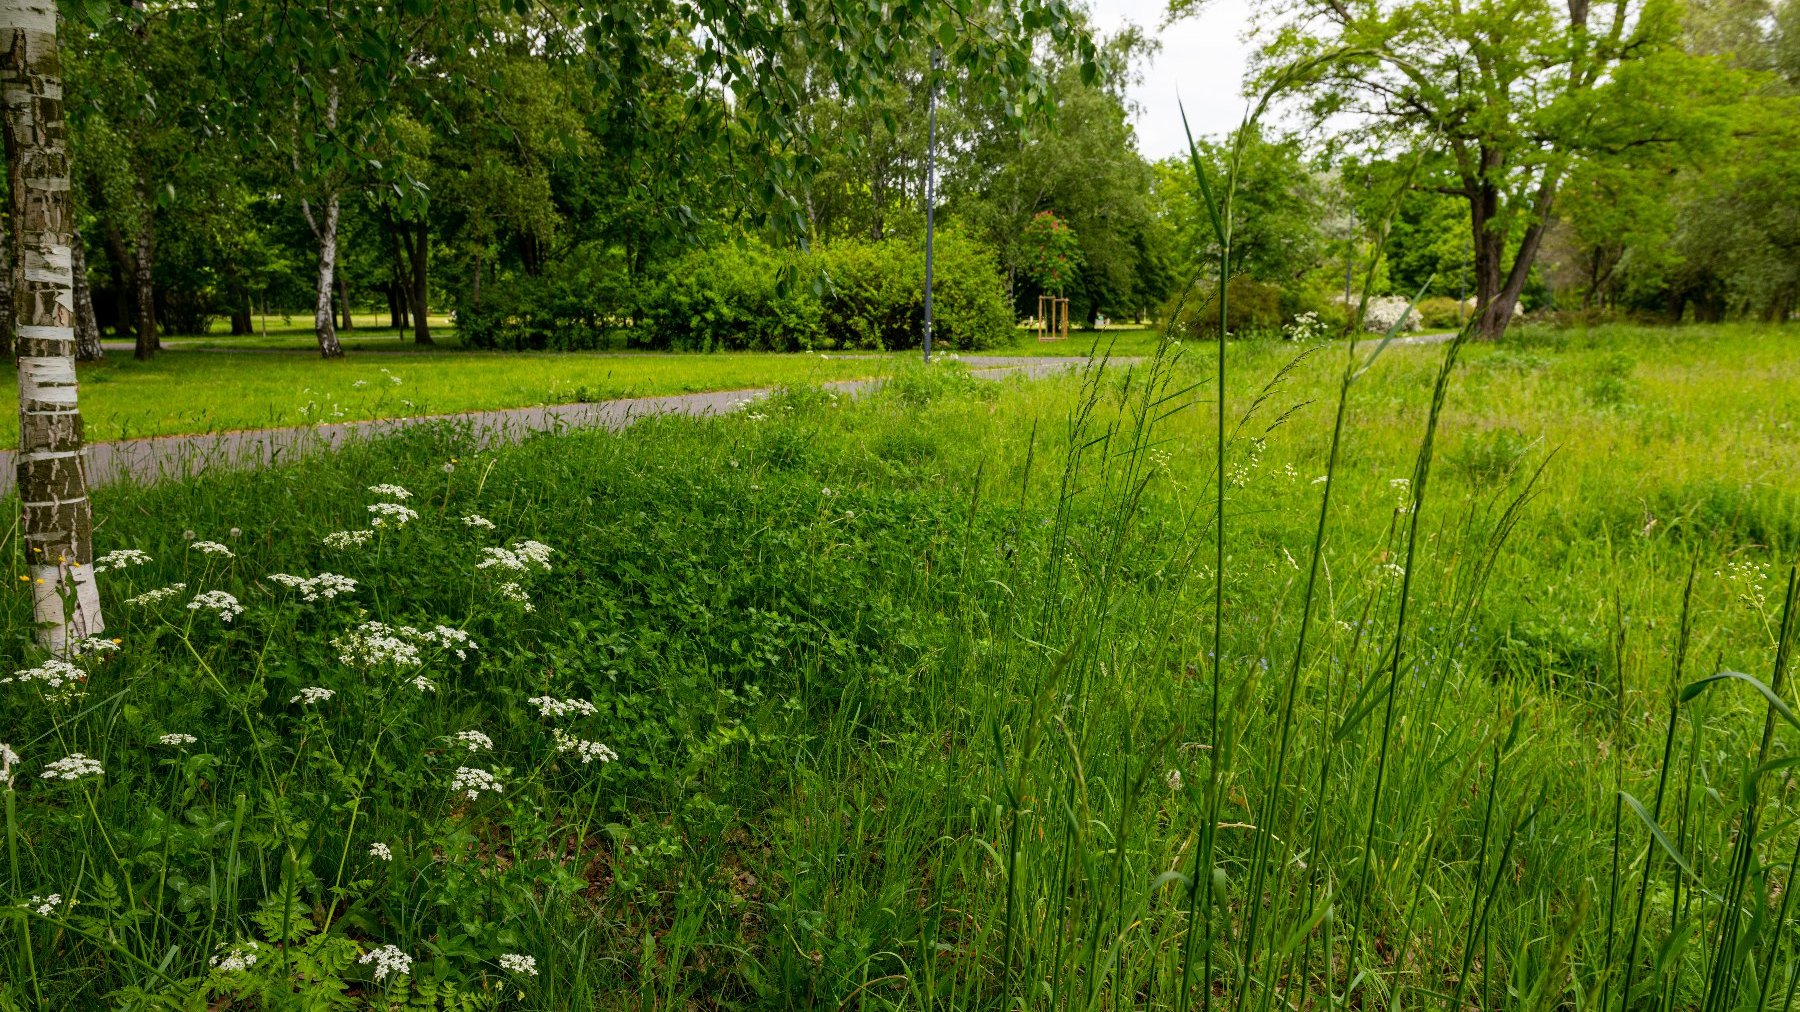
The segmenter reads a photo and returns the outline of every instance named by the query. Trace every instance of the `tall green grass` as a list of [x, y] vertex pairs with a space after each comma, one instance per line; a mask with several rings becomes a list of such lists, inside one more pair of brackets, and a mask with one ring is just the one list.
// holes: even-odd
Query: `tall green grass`
[[[84, 684], [4, 684], [4, 740], [23, 756], [7, 799], [7, 901], [0, 925], [0, 1007], [1071, 1008], [1788, 1008], [1795, 988], [1792, 654], [1799, 455], [1782, 405], [1795, 378], [1791, 334], [1776, 327], [1578, 337], [1527, 334], [1502, 348], [1245, 345], [1165, 349], [1151, 361], [1038, 383], [973, 381], [951, 366], [909, 371], [861, 402], [799, 387], [739, 418], [649, 421], [620, 436], [569, 434], [477, 453], [454, 428], [429, 429], [297, 465], [102, 494], [100, 549], [142, 548], [154, 561], [101, 575], [118, 651], [82, 661]], [[423, 667], [343, 664], [331, 642], [366, 620], [465, 629], [481, 647], [465, 658], [428, 644]], [[321, 544], [329, 532], [367, 528], [376, 482], [406, 486], [418, 518], [345, 552]], [[554, 548], [550, 571], [477, 569], [484, 552], [530, 537]], [[348, 596], [308, 603], [267, 574], [331, 571], [359, 581]], [[23, 592], [0, 615], [16, 668], [35, 664]], [[378, 981], [361, 956], [390, 944], [413, 958], [409, 974]], [[47, 763], [80, 751], [105, 771], [70, 783], [42, 778]], [[470, 799], [450, 788], [458, 765], [491, 771], [505, 789]], [[246, 609], [229, 623], [185, 603], [216, 588]], [[596, 713], [544, 719], [530, 697], [592, 700]], [[556, 732], [613, 748], [618, 761], [583, 764]], [[162, 604], [124, 600], [178, 580], [189, 586]], [[259, 955], [245, 971], [208, 965], [234, 948]], [[501, 954], [532, 955], [536, 976], [504, 969]], [[468, 753], [461, 730], [489, 735], [494, 752]], [[290, 701], [311, 685], [335, 690], [321, 705]]]

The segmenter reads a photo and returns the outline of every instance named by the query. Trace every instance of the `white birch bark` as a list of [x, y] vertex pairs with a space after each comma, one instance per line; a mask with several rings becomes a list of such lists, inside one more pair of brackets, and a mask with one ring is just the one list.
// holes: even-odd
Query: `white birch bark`
[[14, 311], [19, 390], [20, 430], [17, 477], [23, 516], [22, 527], [40, 642], [54, 652], [64, 653], [73, 639], [100, 634], [104, 627], [92, 568], [92, 508], [87, 493], [76, 377], [72, 251], [74, 229], [54, 0], [0, 0], [0, 92], [17, 264]]
[[[303, 198], [301, 204], [303, 215], [319, 246], [315, 299], [315, 334], [323, 357], [332, 358], [344, 355], [336, 334], [333, 299], [339, 216], [339, 196], [334, 188], [327, 192], [321, 213], [316, 216], [309, 201]], [[339, 93], [335, 83], [329, 89], [326, 112], [327, 129], [336, 129], [339, 104]], [[301, 176], [297, 151], [294, 156], [296, 178]]]

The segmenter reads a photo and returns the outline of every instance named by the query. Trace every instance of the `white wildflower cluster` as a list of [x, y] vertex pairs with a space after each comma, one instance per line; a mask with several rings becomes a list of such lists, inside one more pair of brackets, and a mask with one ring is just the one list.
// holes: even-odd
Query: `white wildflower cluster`
[[50, 689], [54, 689], [85, 680], [87, 674], [73, 663], [52, 657], [36, 667], [16, 670], [11, 678], [0, 679], [0, 684], [42, 682]]
[[150, 563], [153, 559], [147, 553], [136, 549], [119, 549], [107, 553], [93, 562], [93, 573], [98, 574], [131, 566], [138, 566]]
[[454, 654], [460, 660], [466, 660], [469, 651], [480, 649], [478, 645], [466, 631], [440, 625], [424, 631], [411, 626], [391, 626], [378, 621], [369, 621], [331, 642], [339, 651], [339, 660], [346, 665], [372, 667], [383, 664], [414, 667], [423, 664], [422, 647], [435, 647]]
[[178, 582], [161, 588], [154, 589], [126, 599], [127, 604], [138, 606], [154, 604], [176, 596], [185, 591], [187, 584]]
[[576, 699], [557, 699], [547, 695], [528, 699], [529, 703], [539, 708], [541, 716], [551, 718], [563, 717], [573, 713], [588, 716], [594, 715], [598, 710], [591, 701]]
[[495, 776], [487, 770], [464, 766], [456, 770], [451, 785], [451, 791], [465, 793], [471, 800], [478, 800], [482, 791], [489, 791], [498, 794], [503, 791], [503, 787]]
[[329, 700], [335, 695], [335, 691], [322, 687], [312, 686], [303, 688], [299, 693], [290, 698], [290, 704], [299, 703], [305, 705], [312, 705]]
[[198, 551], [204, 554], [220, 556], [226, 558], [236, 557], [230, 548], [223, 544], [207, 540], [193, 541], [189, 546], [191, 550]]
[[89, 776], [99, 776], [104, 772], [100, 763], [80, 753], [76, 753], [48, 764], [40, 777], [47, 779], [70, 781], [76, 781]]
[[417, 519], [418, 515], [416, 511], [397, 502], [380, 502], [368, 505], [367, 510], [374, 515], [370, 521], [371, 527], [392, 526], [402, 526], [412, 520]]
[[1378, 570], [1384, 575], [1392, 579], [1397, 580], [1403, 579], [1406, 575], [1406, 571], [1404, 567], [1396, 563], [1389, 562], [1381, 565]]
[[205, 609], [215, 612], [221, 621], [228, 623], [245, 611], [236, 597], [228, 592], [217, 590], [201, 592], [187, 606], [188, 610], [197, 611]]
[[1411, 481], [1407, 478], [1392, 478], [1388, 483], [1391, 489], [1395, 490], [1396, 498], [1395, 512], [1403, 515], [1410, 512], [1412, 505]]
[[512, 973], [533, 976], [538, 974], [535, 957], [528, 955], [513, 953], [507, 953], [499, 956], [498, 961], [501, 967], [505, 970]]
[[182, 747], [196, 743], [197, 739], [192, 735], [184, 733], [168, 733], [160, 736], [158, 740], [159, 744], [166, 746]]
[[409, 680], [409, 683], [421, 693], [436, 692], [436, 684], [424, 675], [419, 675]]
[[482, 751], [492, 751], [494, 747], [493, 741], [484, 733], [477, 730], [465, 730], [456, 733], [453, 737], [459, 744], [464, 746], [472, 753], [478, 753]]
[[373, 976], [376, 982], [380, 983], [390, 976], [409, 975], [413, 959], [396, 946], [389, 944], [368, 952], [358, 959], [358, 963], [363, 965], [374, 964]]
[[258, 943], [252, 941], [232, 944], [228, 947], [221, 946], [224, 951], [220, 954], [214, 954], [209, 963], [214, 969], [227, 973], [244, 971], [253, 967], [259, 960]]
[[1259, 469], [1266, 442], [1263, 438], [1254, 438], [1249, 441], [1249, 445], [1244, 460], [1232, 466], [1228, 471], [1229, 485], [1233, 488], [1241, 488], [1248, 484], [1255, 472]]
[[1733, 560], [1720, 570], [1715, 570], [1714, 576], [1723, 579], [1730, 585], [1737, 599], [1752, 609], [1761, 611], [1767, 603], [1767, 587], [1769, 575], [1769, 563], [1740, 558]]
[[498, 568], [516, 572], [524, 572], [534, 566], [546, 572], [551, 569], [549, 558], [554, 550], [536, 540], [522, 540], [514, 543], [507, 548], [485, 547], [481, 549], [485, 558], [475, 566], [479, 569]]
[[[466, 631], [438, 624], [431, 629], [416, 633], [421, 643], [438, 647], [456, 655], [459, 660], [466, 660], [468, 651], [479, 649], [479, 646]], [[411, 627], [402, 627], [403, 632]]]
[[26, 901], [19, 904], [21, 908], [30, 910], [42, 917], [46, 917], [55, 912], [58, 907], [62, 905], [63, 899], [60, 893], [52, 893], [47, 895], [33, 895]]
[[342, 550], [362, 546], [374, 537], [376, 532], [369, 529], [361, 530], [332, 532], [323, 539], [324, 546], [336, 550]]
[[341, 637], [332, 639], [332, 643], [339, 651], [339, 661], [347, 665], [370, 667], [385, 664], [400, 666], [417, 666], [423, 662], [417, 642], [417, 631], [409, 627], [391, 627], [379, 621], [369, 621]]
[[463, 517], [461, 522], [465, 525], [473, 528], [485, 530], [495, 530], [495, 524], [483, 516], [476, 514], [472, 514]]
[[0, 743], [0, 782], [4, 783], [5, 790], [9, 791], [13, 790], [13, 782], [14, 778], [13, 767], [21, 761], [21, 757], [6, 743]]
[[390, 846], [383, 842], [376, 842], [371, 844], [368, 852], [369, 856], [384, 861], [392, 861], [393, 855]]
[[95, 636], [86, 636], [69, 642], [66, 646], [67, 655], [78, 656], [95, 655], [116, 652], [121, 648], [118, 640]]
[[1309, 311], [1301, 314], [1283, 328], [1285, 339], [1301, 342], [1310, 342], [1326, 338], [1330, 328], [1321, 321], [1317, 313]]
[[575, 752], [584, 765], [597, 761], [604, 763], [617, 760], [617, 754], [609, 747], [601, 743], [577, 738], [559, 728], [553, 730], [556, 751], [560, 753]]
[[509, 581], [499, 585], [497, 591], [504, 600], [521, 605], [525, 612], [535, 612], [535, 606], [528, 593], [521, 584], [515, 581]]
[[341, 594], [346, 596], [354, 591], [358, 583], [353, 579], [328, 572], [324, 572], [312, 577], [302, 577], [284, 573], [269, 574], [268, 579], [298, 592], [305, 602], [314, 602], [322, 599], [330, 600]]
[[411, 498], [412, 494], [409, 490], [397, 484], [384, 483], [368, 487], [368, 492], [372, 494], [396, 501], [404, 501]]

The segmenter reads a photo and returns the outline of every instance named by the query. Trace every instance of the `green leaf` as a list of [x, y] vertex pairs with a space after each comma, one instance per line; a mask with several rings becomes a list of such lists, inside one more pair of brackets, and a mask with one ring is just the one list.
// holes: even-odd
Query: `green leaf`
[[1713, 684], [1728, 679], [1741, 681], [1750, 685], [1766, 698], [1772, 708], [1791, 725], [1800, 729], [1800, 717], [1768, 686], [1757, 678], [1741, 672], [1726, 670], [1688, 684], [1682, 689], [1679, 698], [1682, 703], [1690, 702]]

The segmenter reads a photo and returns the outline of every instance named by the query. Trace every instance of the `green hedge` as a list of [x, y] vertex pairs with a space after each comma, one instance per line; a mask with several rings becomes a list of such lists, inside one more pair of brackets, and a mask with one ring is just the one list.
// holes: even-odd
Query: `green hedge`
[[505, 350], [590, 350], [605, 346], [612, 334], [631, 320], [635, 299], [621, 252], [598, 243], [585, 243], [535, 276], [513, 268], [496, 272], [483, 279], [480, 306], [473, 306], [470, 289], [463, 289], [454, 316], [460, 340], [467, 346]]
[[[758, 244], [722, 246], [693, 252], [671, 263], [643, 298], [638, 325], [630, 334], [633, 345], [674, 350], [718, 350], [905, 349], [921, 343], [924, 254], [919, 241], [893, 239], [881, 241], [841, 240], [806, 251], [777, 251]], [[996, 262], [989, 252], [954, 232], [940, 232], [934, 246], [934, 343], [949, 349], [981, 349], [1004, 343], [1013, 329]]]

